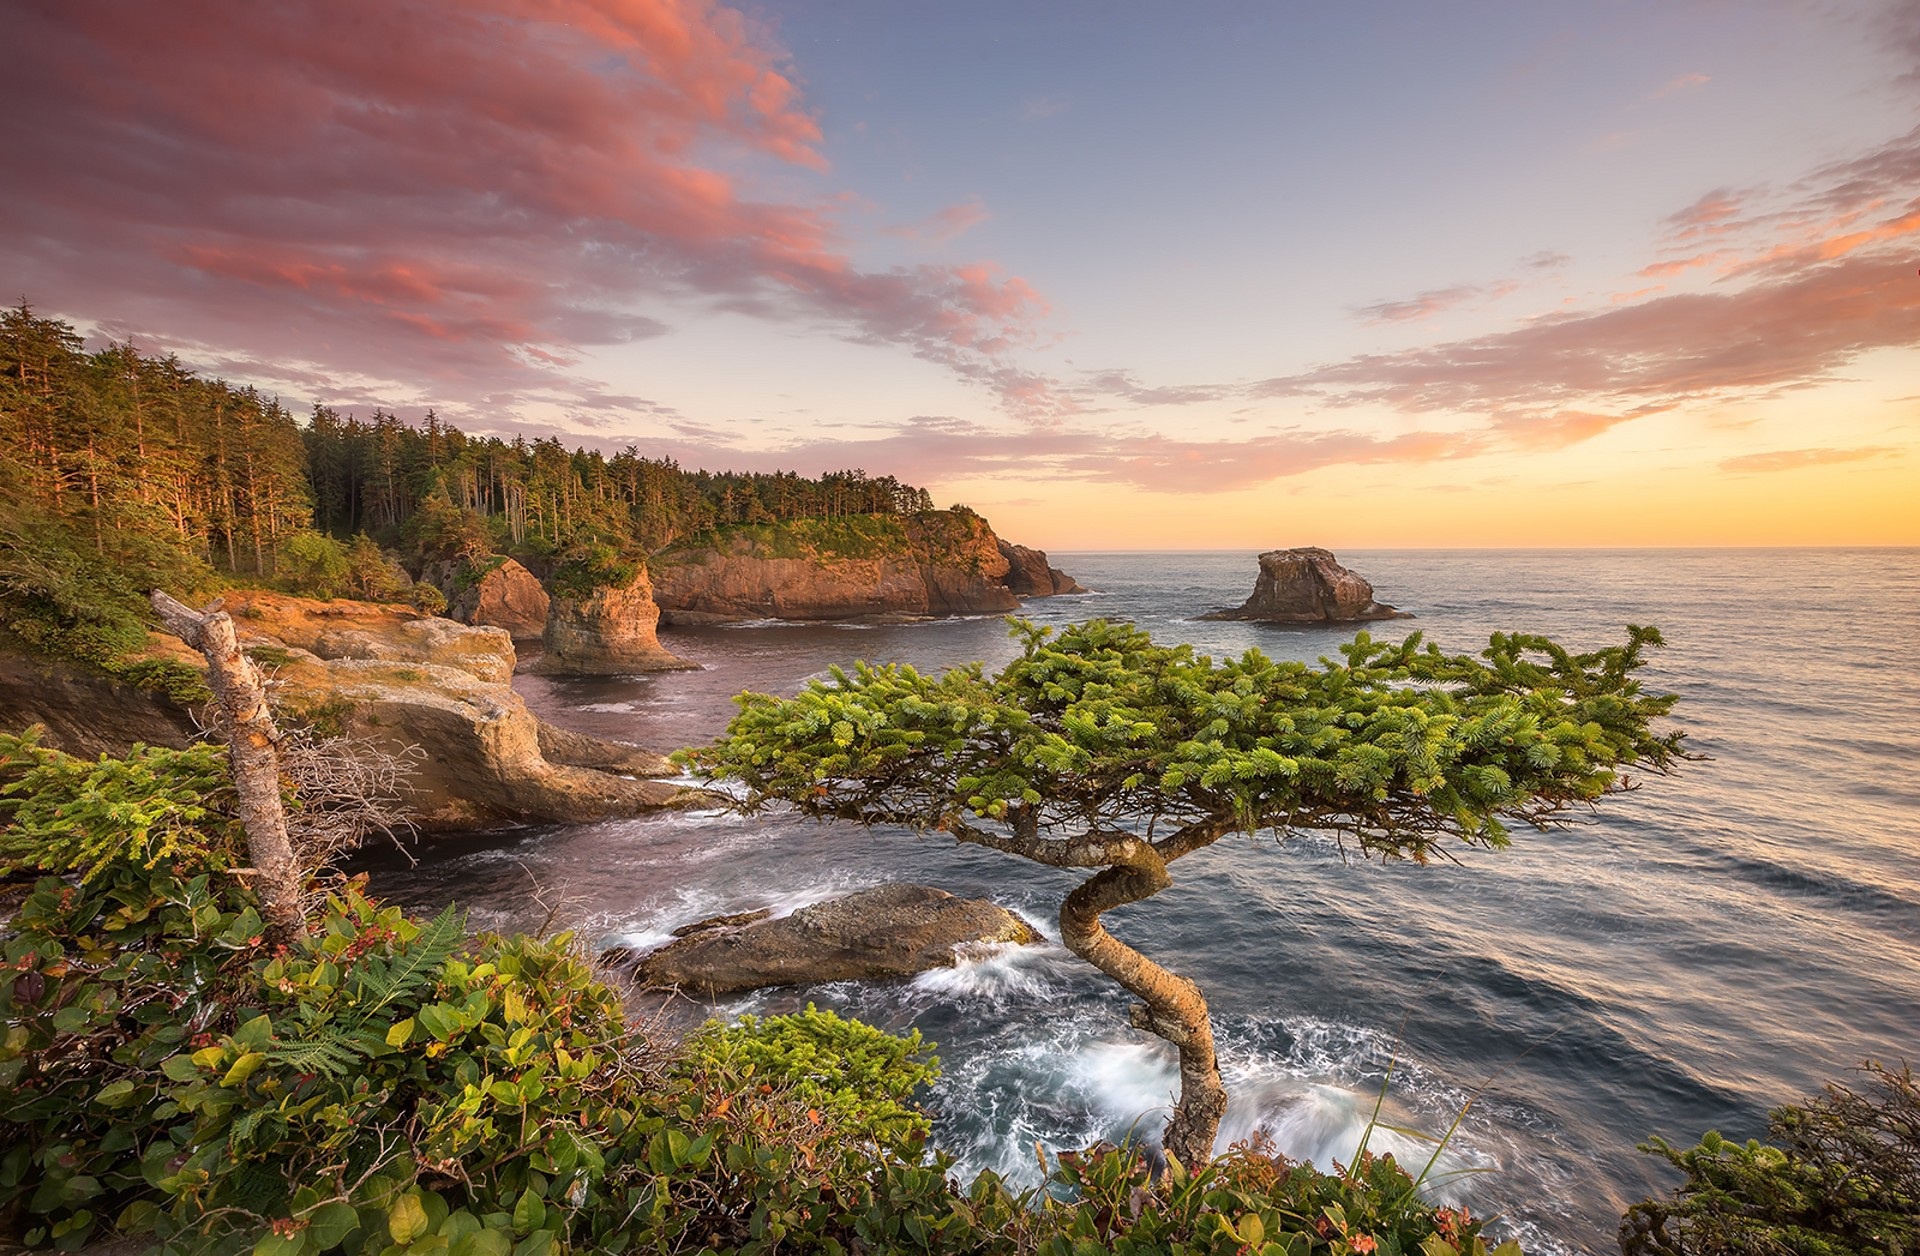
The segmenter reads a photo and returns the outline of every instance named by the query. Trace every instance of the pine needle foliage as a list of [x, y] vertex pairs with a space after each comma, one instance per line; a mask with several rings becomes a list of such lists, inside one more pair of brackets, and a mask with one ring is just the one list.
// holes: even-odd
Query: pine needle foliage
[[1776, 1109], [1770, 1116], [1770, 1142], [1728, 1140], [1713, 1131], [1685, 1150], [1656, 1137], [1641, 1149], [1660, 1157], [1684, 1174], [1684, 1182], [1666, 1197], [1646, 1199], [1627, 1210], [1619, 1235], [1624, 1256], [1909, 1256], [1920, 1251], [1920, 1084], [1905, 1063], [1894, 1068], [1869, 1061], [1863, 1069], [1867, 1084], [1858, 1090], [1836, 1082], [1813, 1100]]
[[1444, 838], [1481, 846], [1505, 846], [1511, 821], [1539, 824], [1626, 786], [1625, 768], [1669, 772], [1682, 757], [1680, 734], [1652, 730], [1676, 699], [1644, 693], [1636, 673], [1661, 635], [1653, 628], [1629, 627], [1625, 644], [1576, 654], [1538, 635], [1496, 634], [1479, 657], [1445, 654], [1416, 634], [1399, 643], [1377, 642], [1364, 633], [1319, 665], [1271, 660], [1257, 650], [1219, 663], [1183, 645], [1160, 646], [1133, 625], [1094, 620], [1060, 632], [1015, 620], [1023, 653], [994, 677], [971, 665], [934, 678], [899, 664], [836, 667], [789, 700], [748, 693], [722, 741], [684, 756], [697, 772], [745, 785], [748, 808], [783, 800], [806, 814], [953, 832], [965, 839], [1026, 830], [1066, 840], [1089, 834], [1134, 833], [1177, 853], [1234, 831], [1324, 829], [1347, 835], [1368, 853], [1423, 861], [1445, 853]]

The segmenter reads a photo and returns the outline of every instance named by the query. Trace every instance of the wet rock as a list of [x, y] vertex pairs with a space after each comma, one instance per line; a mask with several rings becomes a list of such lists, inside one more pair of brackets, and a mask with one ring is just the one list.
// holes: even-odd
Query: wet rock
[[1316, 546], [1266, 552], [1259, 556], [1260, 570], [1253, 593], [1240, 607], [1210, 612], [1198, 618], [1210, 620], [1249, 620], [1280, 623], [1352, 623], [1411, 617], [1408, 613], [1374, 601], [1371, 583], [1338, 563], [1332, 553]]
[[736, 928], [771, 918], [772, 908], [763, 908], [749, 911], [716, 916], [671, 930], [670, 937], [681, 938], [718, 929]]
[[734, 927], [707, 921], [693, 933], [640, 958], [632, 969], [638, 984], [674, 988], [707, 997], [772, 986], [846, 980], [887, 980], [955, 964], [955, 948], [975, 942], [1037, 942], [1041, 938], [1020, 918], [983, 899], [963, 899], [929, 886], [889, 884], [804, 908], [779, 920], [761, 919]]

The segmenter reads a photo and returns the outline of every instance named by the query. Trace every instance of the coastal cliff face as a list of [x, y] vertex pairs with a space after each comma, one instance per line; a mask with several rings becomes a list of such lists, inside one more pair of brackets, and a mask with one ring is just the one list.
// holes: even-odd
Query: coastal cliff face
[[656, 626], [662, 616], [645, 566], [627, 582], [619, 587], [600, 587], [584, 598], [554, 595], [547, 613], [544, 637], [545, 652], [529, 664], [529, 670], [557, 675], [614, 675], [698, 667], [677, 657], [658, 644]]
[[1021, 597], [1038, 597], [1089, 592], [1062, 569], [1050, 566], [1046, 552], [998, 540], [998, 548], [1010, 565], [1004, 581], [1010, 591]]
[[667, 624], [696, 624], [758, 619], [835, 620], [878, 615], [932, 616], [998, 613], [1017, 609], [1018, 601], [1003, 581], [1009, 565], [986, 521], [970, 512], [934, 511], [908, 517], [880, 516], [735, 527], [699, 542], [671, 547], [653, 558], [654, 594]]
[[0, 653], [0, 732], [17, 733], [33, 723], [45, 727], [44, 744], [87, 759], [124, 754], [134, 743], [183, 749], [196, 738], [198, 726], [191, 712], [159, 695], [110, 678], [81, 672], [41, 659]]
[[[578, 822], [683, 804], [693, 796], [679, 787], [640, 777], [673, 775], [675, 769], [663, 756], [544, 725], [510, 687], [515, 650], [505, 630], [473, 628], [392, 606], [341, 600], [325, 602], [243, 590], [223, 598], [245, 648], [261, 669], [280, 717], [402, 757], [411, 765], [411, 790], [401, 807], [424, 832], [458, 831], [515, 822]], [[0, 660], [0, 719], [9, 732], [36, 722], [49, 726], [48, 743], [76, 754], [124, 753], [134, 741], [184, 746], [195, 730], [191, 715], [157, 698], [41, 661]], [[202, 667], [200, 657], [168, 638], [155, 638], [154, 652]]]
[[1215, 611], [1199, 618], [1221, 620], [1252, 620], [1281, 623], [1349, 623], [1412, 617], [1390, 606], [1374, 601], [1371, 583], [1338, 563], [1331, 552], [1314, 546], [1272, 551], [1259, 555], [1260, 570], [1253, 593], [1240, 607]]

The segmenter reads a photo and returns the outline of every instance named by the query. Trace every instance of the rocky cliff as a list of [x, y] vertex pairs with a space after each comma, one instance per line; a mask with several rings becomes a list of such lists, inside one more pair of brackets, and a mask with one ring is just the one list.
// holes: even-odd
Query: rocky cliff
[[1050, 566], [1047, 554], [1043, 551], [1012, 544], [1002, 539], [998, 541], [998, 549], [1010, 564], [1004, 582], [1011, 592], [1022, 597], [1048, 596], [1089, 592], [1062, 569]]
[[554, 596], [547, 612], [543, 654], [530, 662], [529, 669], [546, 674], [573, 675], [614, 675], [698, 667], [669, 653], [657, 640], [656, 625], [662, 616], [647, 569], [643, 566], [622, 586], [597, 588], [588, 597]]
[[[650, 779], [675, 773], [664, 756], [547, 726], [530, 712], [508, 683], [514, 664], [514, 647], [503, 629], [468, 627], [394, 607], [342, 600], [324, 602], [242, 590], [228, 595], [222, 607], [232, 614], [243, 645], [263, 670], [280, 716], [412, 760], [412, 791], [402, 802], [407, 813], [425, 832], [472, 829], [512, 822], [577, 822], [682, 804], [693, 796], [677, 786]], [[11, 732], [32, 722], [49, 726], [49, 743], [79, 754], [121, 753], [135, 741], [182, 746], [193, 733], [192, 717], [158, 699], [49, 664], [8, 658], [0, 668], [0, 726]], [[155, 649], [186, 662], [199, 659], [169, 638], [156, 638]]]
[[497, 557], [477, 569], [463, 559], [433, 564], [422, 577], [439, 588], [448, 600], [447, 616], [464, 624], [505, 629], [515, 641], [538, 641], [544, 636], [551, 598], [538, 579], [517, 560]]
[[198, 726], [193, 713], [161, 696], [106, 677], [81, 672], [50, 661], [0, 653], [0, 732], [17, 733], [36, 722], [45, 728], [44, 744], [90, 759], [123, 753], [135, 743], [183, 748], [196, 738]]
[[1253, 593], [1240, 607], [1211, 612], [1199, 618], [1218, 620], [1252, 620], [1281, 623], [1350, 623], [1412, 617], [1407, 613], [1374, 601], [1370, 582], [1339, 564], [1331, 552], [1314, 546], [1266, 552], [1259, 556], [1259, 571]]
[[833, 620], [885, 615], [934, 616], [1007, 612], [1018, 608], [1017, 599], [1004, 582], [1009, 564], [986, 521], [969, 511], [934, 511], [912, 516], [869, 516], [736, 527], [664, 550], [651, 561], [655, 595], [666, 624], [696, 624], [758, 619]]

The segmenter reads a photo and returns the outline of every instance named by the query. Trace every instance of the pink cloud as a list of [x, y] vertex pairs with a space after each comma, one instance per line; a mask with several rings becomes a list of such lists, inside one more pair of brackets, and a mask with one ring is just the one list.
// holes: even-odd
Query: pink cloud
[[1465, 284], [1427, 291], [1408, 299], [1381, 302], [1363, 307], [1357, 311], [1368, 324], [1375, 324], [1415, 321], [1425, 319], [1463, 305], [1478, 298], [1496, 300], [1517, 291], [1519, 285], [1509, 280], [1492, 284]]
[[1719, 465], [1722, 470], [1737, 473], [1772, 472], [1791, 470], [1809, 466], [1827, 465], [1872, 459], [1899, 452], [1892, 447], [1872, 446], [1851, 448], [1812, 448], [1777, 451], [1741, 456], [1722, 461]]
[[886, 229], [887, 234], [926, 243], [947, 243], [988, 220], [991, 216], [978, 199], [946, 207], [918, 221]]
[[1648, 100], [1657, 100], [1701, 87], [1712, 81], [1708, 74], [1696, 73], [1680, 74], [1649, 94]]
[[949, 416], [920, 416], [878, 438], [804, 441], [775, 449], [746, 451], [709, 440], [649, 442], [649, 450], [674, 456], [686, 464], [747, 470], [797, 469], [807, 474], [850, 466], [881, 467], [911, 482], [935, 482], [974, 477], [1032, 481], [1070, 480], [1129, 485], [1157, 492], [1179, 493], [1236, 491], [1330, 466], [1433, 462], [1472, 456], [1500, 443], [1481, 432], [1417, 432], [1381, 437], [1352, 432], [1276, 433], [1240, 440], [1189, 440], [1149, 432], [1116, 430], [1061, 423], [1005, 432]]
[[814, 204], [754, 200], [759, 169], [820, 170], [819, 128], [769, 35], [739, 13], [704, 0], [300, 0], [268, 5], [24, 0], [9, 11], [9, 41], [26, 50], [0, 81], [0, 132], [12, 191], [0, 204], [0, 258], [14, 281], [54, 312], [117, 318], [268, 363], [302, 361], [415, 380], [473, 397], [571, 385], [563, 370], [588, 345], [665, 331], [655, 315], [688, 298], [822, 326], [853, 339], [898, 345], [994, 388], [1006, 351], [1030, 337], [1046, 305], [1025, 283], [982, 264], [861, 272], [840, 245], [833, 198]]

